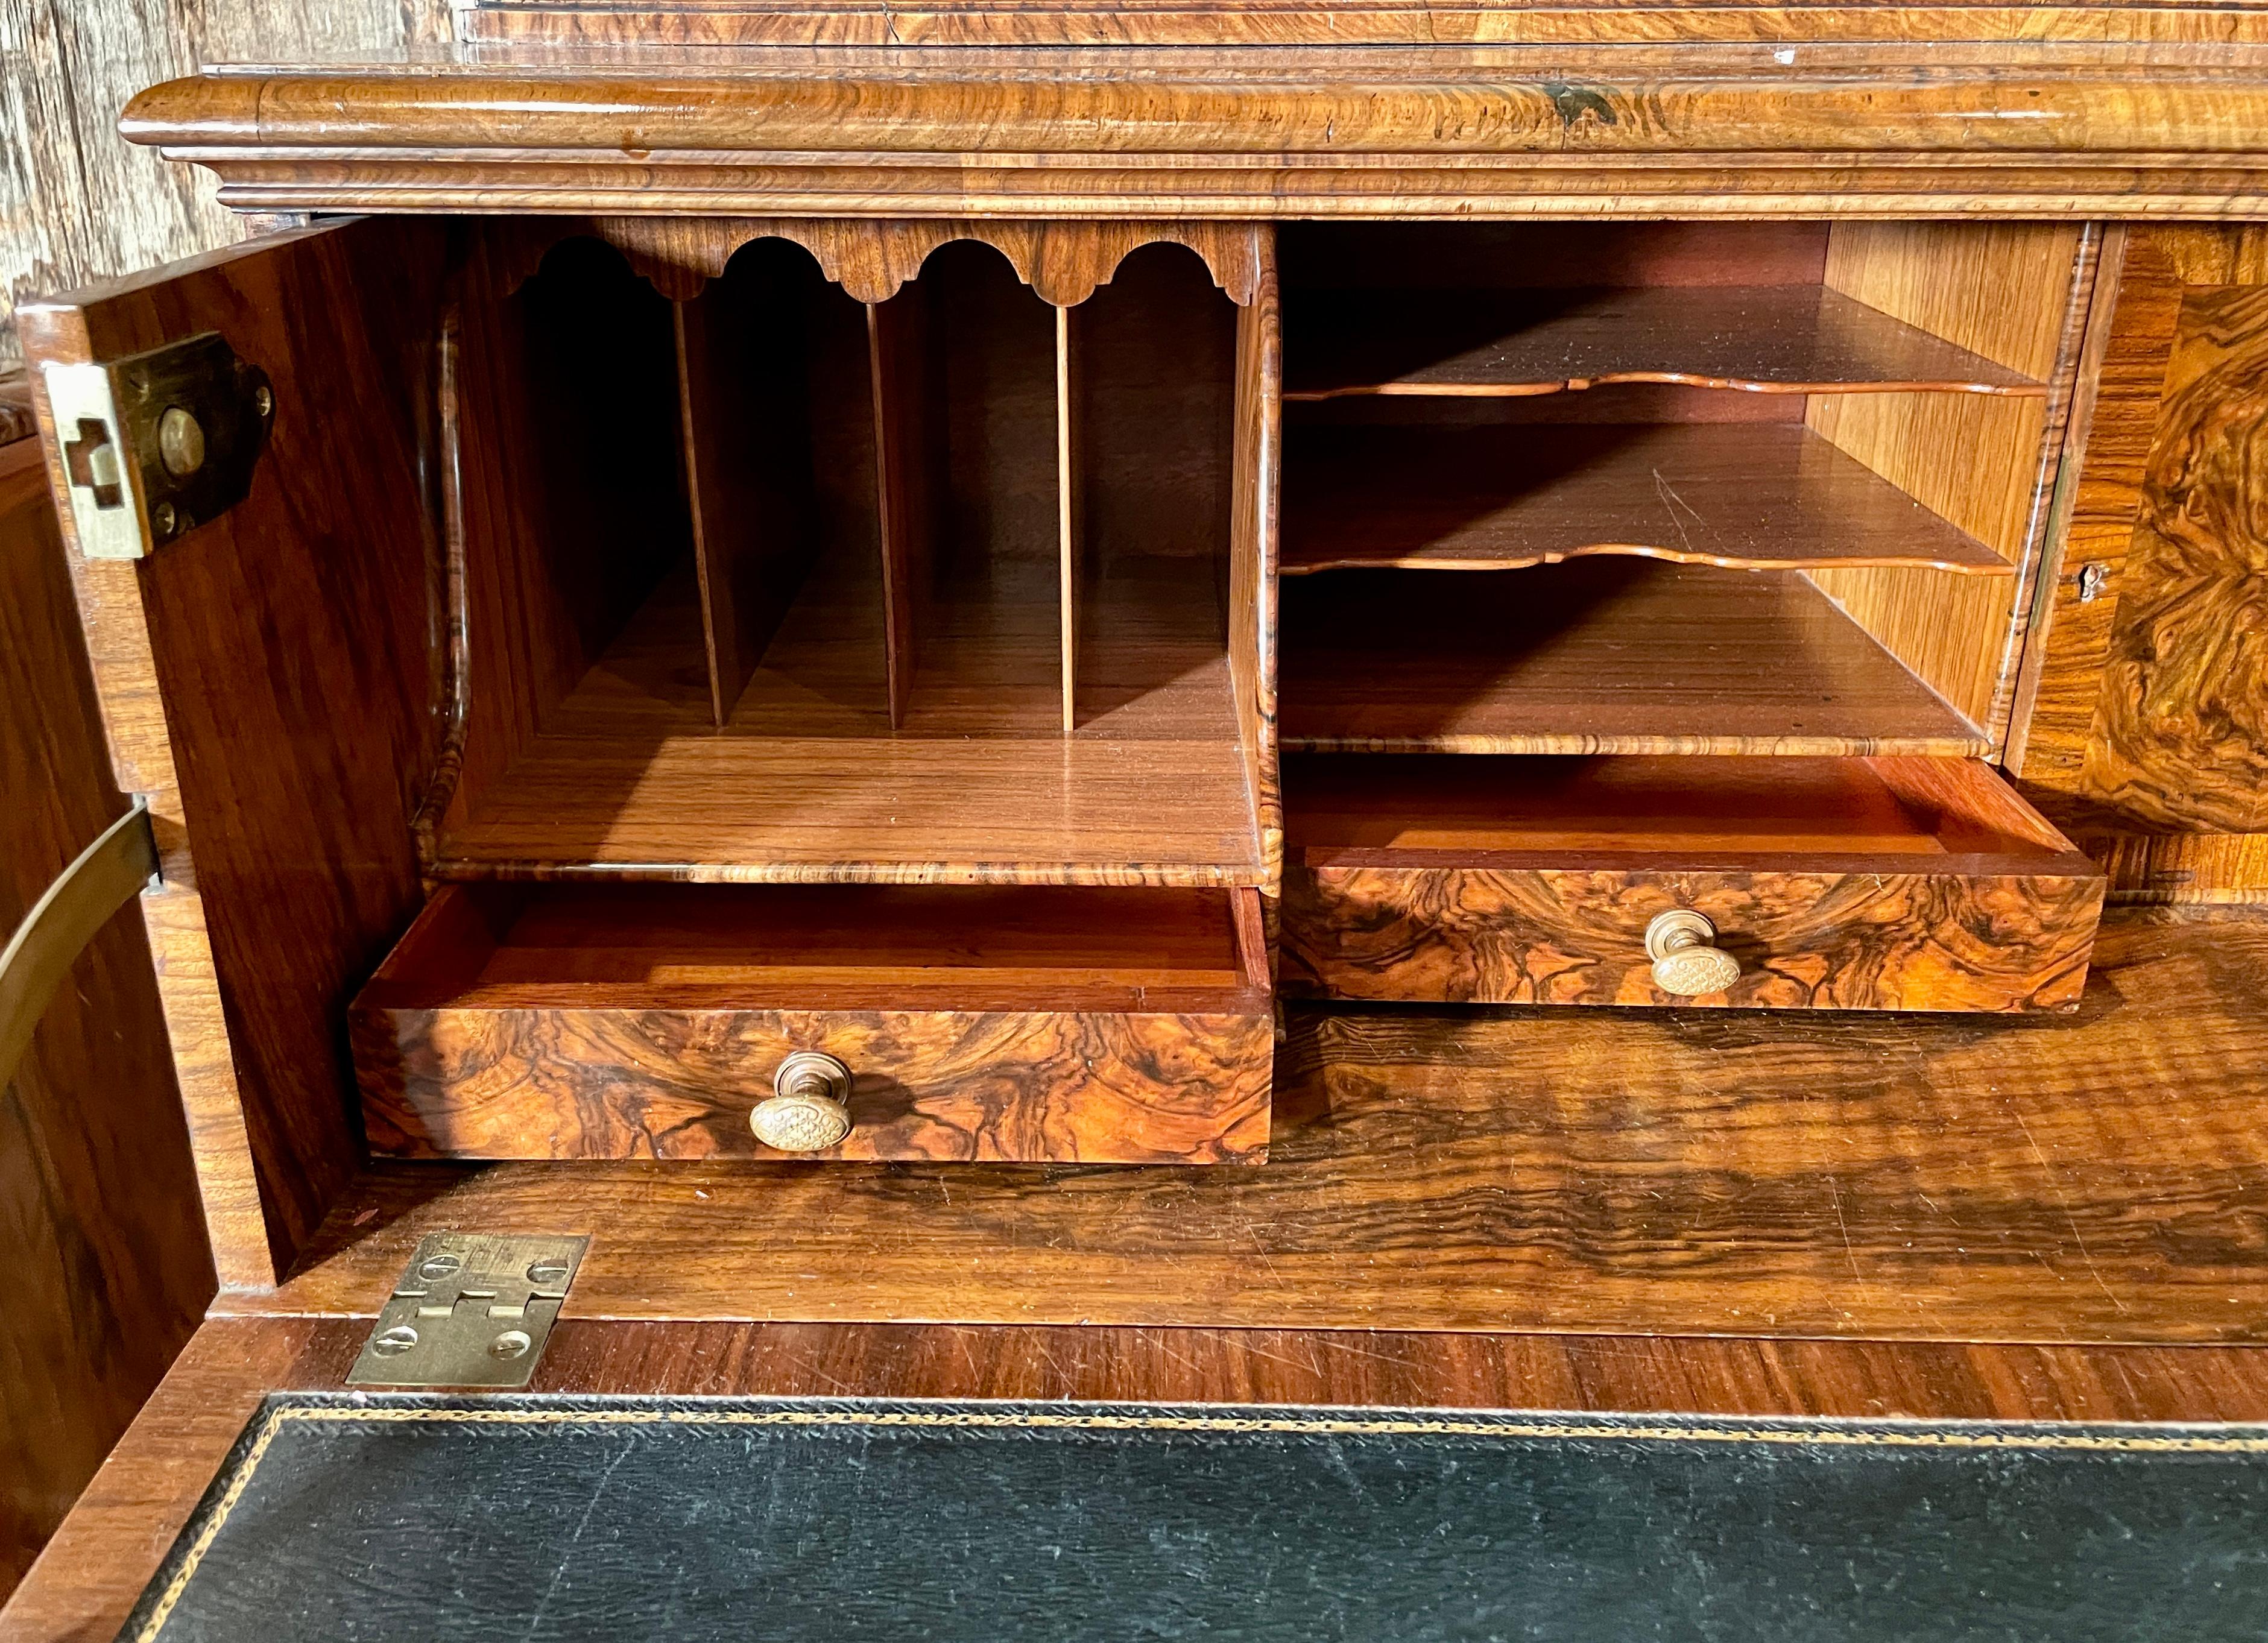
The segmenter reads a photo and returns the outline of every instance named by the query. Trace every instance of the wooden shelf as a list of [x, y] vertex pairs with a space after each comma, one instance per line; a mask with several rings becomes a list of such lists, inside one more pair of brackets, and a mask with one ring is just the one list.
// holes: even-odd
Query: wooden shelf
[[1822, 286], [1763, 287], [1644, 287], [1503, 291], [1330, 292], [1296, 297], [1286, 307], [1285, 399], [1314, 400], [1359, 394], [1520, 396], [1580, 390], [1606, 383], [1654, 382], [1781, 394], [1934, 390], [2042, 395], [2045, 385]]
[[1351, 567], [1491, 570], [1526, 567], [1582, 556], [1629, 555], [1734, 568], [1921, 565], [1976, 574], [2010, 574], [2014, 567], [1991, 549], [1800, 424], [1663, 424], [1475, 427], [1337, 427], [1294, 429], [1286, 443], [1282, 570], [1286, 576]]
[[824, 561], [790, 608], [724, 728], [714, 726], [702, 654], [698, 606], [689, 573], [666, 583], [475, 809], [439, 839], [436, 873], [447, 879], [585, 877], [727, 882], [1041, 882], [1248, 884], [1263, 876], [1211, 577], [1125, 568], [1141, 617], [1090, 637], [1089, 658], [1099, 689], [1075, 733], [1063, 732], [1055, 564], [1009, 563], [939, 593], [901, 728], [891, 729], [880, 594], [865, 564]]
[[1469, 577], [1355, 571], [1286, 582], [1282, 593], [1281, 741], [1288, 751], [1509, 753], [1615, 753], [1973, 755], [1989, 751], [1990, 740], [1927, 688], [1800, 574], [1744, 572], [1631, 560], [1585, 560], [1550, 568]]
[[[1382, 772], [1372, 756], [1322, 754], [1293, 757], [1284, 764], [1287, 859], [1304, 866], [1488, 866], [1514, 857], [1638, 856], [1744, 864], [1794, 858], [1848, 859], [1896, 871], [1926, 871], [1975, 857], [2067, 858], [2069, 844], [2013, 801], [2013, 795], [1990, 767], [1969, 761], [1879, 761], [1859, 758], [1625, 756], [1611, 758], [1403, 756]], [[1935, 779], [1920, 792], [1911, 774], [1919, 769]]]

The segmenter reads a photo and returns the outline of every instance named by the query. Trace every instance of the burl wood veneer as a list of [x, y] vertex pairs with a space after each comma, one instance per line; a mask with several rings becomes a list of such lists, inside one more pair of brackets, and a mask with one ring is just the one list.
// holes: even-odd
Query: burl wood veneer
[[1266, 1154], [1272, 1043], [1266, 957], [1256, 892], [900, 888], [691, 890], [620, 887], [534, 891], [470, 886], [443, 890], [354, 1004], [349, 1014], [372, 1149], [407, 1157], [689, 1159], [777, 1156], [753, 1137], [747, 1117], [791, 1050], [821, 1050], [853, 1071], [849, 1138], [808, 1158], [1257, 1162]]
[[[1397, 762], [1389, 785], [1368, 760], [1302, 755], [1286, 766], [1290, 816], [1283, 914], [1285, 989], [1309, 997], [1469, 1003], [1659, 1005], [1992, 1011], [2068, 1008], [2077, 1004], [2102, 897], [2102, 875], [1982, 765], [1961, 761], [1668, 758], [1569, 761], [1426, 758]], [[1680, 1000], [1654, 985], [1644, 939], [1648, 922], [1674, 908], [1702, 912], [1742, 972], [1727, 991]]]

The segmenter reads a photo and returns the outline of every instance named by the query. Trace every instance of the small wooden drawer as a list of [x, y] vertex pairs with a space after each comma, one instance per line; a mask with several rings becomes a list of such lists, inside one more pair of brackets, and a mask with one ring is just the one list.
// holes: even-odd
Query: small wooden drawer
[[[2102, 873], [1981, 763], [1954, 758], [1524, 757], [1312, 755], [1287, 759], [1282, 986], [1294, 996], [1377, 1000], [2004, 1012], [2073, 1007], [2082, 988], [2104, 889]], [[1657, 984], [1656, 955], [1684, 953], [1660, 973], [1681, 991]], [[1712, 992], [1683, 991], [1721, 974], [1734, 978]]]
[[[1257, 894], [1250, 889], [899, 887], [482, 886], [447, 887], [427, 907], [351, 1007], [351, 1037], [371, 1146], [379, 1153], [416, 1158], [565, 1159], [783, 1157], [1143, 1162], [1258, 1161], [1265, 1158], [1273, 1035]], [[838, 1144], [791, 1154], [759, 1143], [750, 1123], [785, 1057], [799, 1050], [833, 1057], [849, 1070], [848, 1132]]]

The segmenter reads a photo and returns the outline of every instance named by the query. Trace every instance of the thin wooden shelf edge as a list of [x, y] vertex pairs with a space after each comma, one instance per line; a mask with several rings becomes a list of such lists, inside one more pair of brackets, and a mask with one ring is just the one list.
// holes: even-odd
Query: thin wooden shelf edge
[[1783, 571], [1761, 586], [1750, 575], [1643, 560], [1583, 559], [1550, 569], [1464, 578], [1459, 599], [1443, 600], [1424, 573], [1357, 572], [1288, 581], [1284, 588], [1281, 746], [1287, 752], [1756, 755], [1976, 756], [1991, 752], [1991, 739], [1912, 674], [1805, 578]]
[[1291, 576], [1350, 568], [1514, 570], [1588, 556], [1630, 556], [1738, 570], [1908, 565], [1980, 575], [2012, 575], [2011, 564], [1811, 431], [1798, 424], [1666, 424], [1497, 426], [1478, 428], [1341, 427], [1300, 429], [1287, 443], [1282, 573]]
[[1285, 400], [1314, 401], [1357, 395], [1533, 396], [1626, 383], [1659, 383], [1769, 394], [1937, 391], [2038, 397], [2047, 386], [1833, 290], [1802, 286], [1668, 287], [1420, 292], [1425, 315], [1412, 319], [1409, 292], [1322, 293], [1288, 309]]

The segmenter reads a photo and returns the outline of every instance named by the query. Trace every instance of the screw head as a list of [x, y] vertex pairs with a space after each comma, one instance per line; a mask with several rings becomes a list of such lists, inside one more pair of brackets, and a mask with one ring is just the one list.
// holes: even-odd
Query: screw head
[[178, 516], [173, 504], [160, 501], [151, 508], [151, 521], [153, 529], [159, 536], [170, 536], [174, 534], [178, 521]]
[[413, 1349], [418, 1344], [419, 1335], [414, 1326], [401, 1324], [388, 1329], [372, 1338], [370, 1344], [371, 1350], [382, 1357], [398, 1356]]
[[255, 413], [264, 420], [272, 414], [274, 404], [272, 391], [267, 385], [261, 385], [254, 388], [252, 397], [252, 402]]
[[552, 1258], [541, 1258], [527, 1268], [526, 1276], [531, 1282], [540, 1285], [550, 1285], [563, 1282], [569, 1275], [569, 1267], [565, 1262]]
[[185, 477], [201, 469], [206, 458], [206, 435], [196, 417], [181, 406], [171, 406], [160, 416], [158, 431], [160, 459], [166, 470], [177, 477]]
[[512, 1330], [499, 1334], [491, 1342], [489, 1348], [490, 1355], [499, 1359], [511, 1360], [524, 1356], [533, 1346], [532, 1337], [523, 1330]]
[[430, 1257], [420, 1264], [418, 1271], [420, 1277], [429, 1281], [438, 1281], [453, 1276], [462, 1269], [463, 1259], [456, 1254], [445, 1252]]

